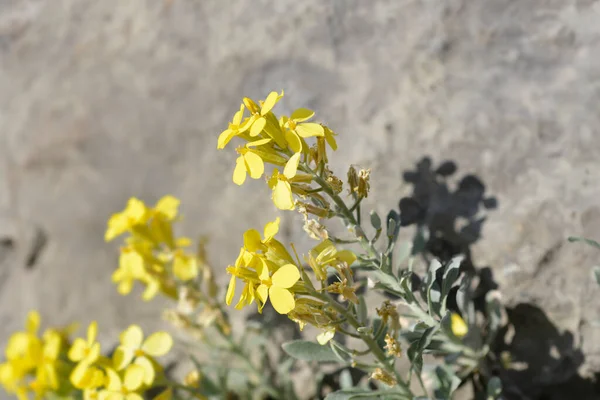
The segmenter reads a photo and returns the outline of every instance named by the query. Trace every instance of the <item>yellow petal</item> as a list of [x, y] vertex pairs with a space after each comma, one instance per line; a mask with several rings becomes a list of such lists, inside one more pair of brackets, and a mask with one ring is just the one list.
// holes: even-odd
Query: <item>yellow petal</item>
[[461, 338], [465, 336], [468, 332], [468, 327], [467, 325], [460, 315], [455, 313], [452, 313], [451, 318], [451, 329], [455, 336], [459, 338]]
[[244, 106], [243, 102], [240, 106], [240, 108], [234, 115], [232, 122], [233, 125], [239, 125], [242, 120], [244, 111]]
[[316, 338], [318, 342], [321, 346], [326, 344], [334, 337], [335, 333], [335, 329], [331, 330], [326, 330], [319, 334]]
[[117, 371], [121, 370], [131, 363], [134, 356], [134, 350], [123, 346], [118, 346], [113, 354], [112, 358], [113, 366]]
[[131, 220], [131, 222], [135, 224], [143, 222], [146, 215], [147, 210], [145, 204], [140, 200], [132, 196], [128, 201], [126, 208], [123, 213]]
[[296, 133], [301, 137], [305, 138], [317, 136], [324, 136], [324, 131], [323, 127], [319, 124], [315, 123], [302, 123], [297, 125], [296, 129]]
[[338, 252], [337, 251], [336, 258], [339, 260], [344, 262], [348, 264], [348, 266], [352, 265], [357, 258], [355, 254], [352, 251], [348, 250], [342, 250]]
[[285, 181], [278, 180], [274, 188], [273, 193], [273, 200], [276, 207], [282, 210], [294, 210], [294, 202], [291, 189], [290, 183]]
[[300, 273], [298, 269], [295, 265], [291, 264], [286, 264], [278, 269], [272, 276], [272, 285], [287, 289], [293, 286], [300, 278]]
[[87, 341], [88, 345], [91, 345], [96, 340], [98, 328], [97, 325], [97, 321], [92, 321], [88, 327], [87, 334]]
[[105, 390], [106, 391], [100, 391], [98, 394], [98, 400], [123, 400], [124, 398], [123, 394], [114, 392], [110, 392]]
[[106, 388], [110, 391], [121, 391], [122, 387], [122, 384], [121, 379], [116, 371], [110, 368], [105, 369], [106, 375]]
[[297, 172], [297, 168], [299, 164], [301, 153], [297, 153], [290, 157], [290, 158], [286, 164], [283, 173], [283, 175], [289, 179], [293, 178], [296, 174]]
[[264, 172], [264, 163], [262, 159], [258, 155], [248, 151], [244, 156], [245, 165], [248, 172], [253, 179], [259, 179]]
[[93, 343], [91, 347], [89, 347], [87, 356], [83, 359], [83, 362], [91, 364], [98, 360], [100, 356], [100, 344], [98, 343]]
[[292, 113], [291, 118], [293, 120], [297, 122], [302, 122], [307, 120], [313, 117], [315, 113], [311, 110], [304, 108], [299, 108]]
[[156, 372], [155, 374], [154, 366], [148, 357], [138, 357], [133, 364], [140, 366], [143, 370], [143, 383], [147, 385], [151, 385], [155, 378]]
[[263, 281], [268, 280], [270, 275], [269, 270], [267, 263], [267, 262], [262, 256], [260, 259], [261, 262], [257, 268], [257, 272], [260, 280]]
[[227, 305], [231, 305], [233, 298], [235, 294], [236, 282], [236, 277], [232, 276], [229, 283], [226, 295], [226, 303]]
[[40, 314], [36, 311], [30, 311], [27, 316], [26, 327], [27, 332], [35, 335], [37, 332], [40, 326], [41, 320]]
[[87, 343], [81, 338], [76, 338], [68, 352], [68, 358], [74, 362], [78, 362], [84, 358], [88, 347]]
[[279, 287], [275, 286], [271, 286], [269, 290], [269, 295], [271, 303], [276, 311], [281, 314], [287, 314], [294, 309], [295, 305], [295, 301], [293, 295], [289, 290]]
[[197, 260], [193, 257], [178, 253], [176, 254], [173, 264], [173, 272], [176, 277], [181, 280], [185, 282], [193, 279], [197, 277], [198, 273], [198, 265]]
[[293, 131], [285, 129], [285, 139], [287, 143], [289, 149], [295, 153], [298, 153], [302, 151], [303, 146], [300, 137]]
[[261, 146], [270, 142], [271, 140], [270, 138], [266, 138], [264, 139], [260, 139], [246, 144], [246, 147], [256, 147]]
[[180, 204], [180, 200], [172, 196], [168, 195], [161, 198], [157, 203], [154, 209], [162, 214], [169, 220], [173, 220], [177, 216], [178, 212], [178, 208]]
[[262, 105], [261, 110], [261, 115], [265, 116], [264, 115], [271, 111], [279, 99], [279, 96], [277, 92], [273, 91], [267, 97]]
[[168, 353], [173, 345], [173, 340], [170, 334], [166, 332], [162, 331], [151, 334], [144, 342], [142, 346], [142, 350], [147, 354], [154, 357], [165, 355], [167, 353]]
[[266, 120], [264, 117], [260, 117], [253, 123], [251, 128], [250, 129], [250, 135], [251, 137], [255, 137], [259, 135], [263, 130], [266, 124]]
[[232, 138], [236, 136], [237, 132], [234, 130], [230, 129], [226, 129], [219, 135], [218, 140], [217, 149], [222, 149], [230, 142]]
[[119, 257], [119, 267], [126, 271], [130, 276], [134, 277], [138, 277], [145, 274], [144, 261], [141, 255], [135, 251], [122, 251]]
[[332, 130], [327, 127], [324, 127], [324, 131], [326, 140], [332, 149], [332, 150], [336, 151], [337, 149], [337, 143], [335, 139], [335, 134]]
[[125, 395], [125, 400], [143, 400], [144, 398], [139, 394], [135, 392], [132, 392]]
[[239, 156], [236, 161], [236, 165], [233, 174], [233, 182], [237, 184], [237, 185], [241, 185], [245, 182], [246, 176], [246, 167], [243, 156]]
[[256, 297], [260, 300], [262, 304], [266, 303], [266, 302], [268, 298], [269, 289], [268, 288], [265, 284], [260, 284], [256, 290]]
[[263, 245], [261, 240], [260, 233], [254, 229], [250, 229], [245, 232], [243, 236], [244, 248], [250, 252], [254, 252], [259, 250], [263, 248]]
[[133, 365], [129, 365], [125, 371], [123, 382], [123, 386], [129, 391], [133, 391], [139, 388], [143, 384], [143, 380], [145, 371], [142, 367], [136, 364], [131, 364]]
[[264, 228], [264, 242], [268, 242], [269, 241], [277, 234], [279, 229], [280, 219], [278, 216], [274, 221], [267, 223]]
[[138, 325], [132, 324], [126, 330], [121, 333], [120, 338], [121, 343], [124, 347], [135, 350], [135, 349], [139, 349], [142, 343], [143, 339], [143, 331]]
[[142, 299], [145, 301], [149, 301], [155, 297], [157, 295], [160, 288], [160, 282], [156, 279], [146, 279], [145, 281], [146, 287], [143, 293], [142, 294]]

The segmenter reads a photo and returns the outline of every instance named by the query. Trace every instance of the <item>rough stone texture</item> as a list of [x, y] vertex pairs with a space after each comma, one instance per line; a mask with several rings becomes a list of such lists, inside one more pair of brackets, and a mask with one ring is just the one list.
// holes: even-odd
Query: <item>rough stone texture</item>
[[[525, 302], [542, 309], [559, 334], [574, 338], [559, 354], [582, 351], [582, 361], [553, 373], [551, 366], [536, 373], [536, 380], [566, 380], [578, 369], [584, 377], [600, 370], [600, 291], [590, 278], [590, 268], [600, 257], [590, 249], [564, 242], [567, 236], [580, 233], [600, 239], [600, 187], [595, 180], [600, 162], [600, 66], [600, 2], [581, 0], [316, 1], [120, 0], [1, 0], [0, 9], [0, 346], [11, 331], [21, 326], [27, 309], [38, 308], [46, 320], [55, 324], [97, 318], [106, 341], [134, 320], [156, 327], [156, 305], [117, 296], [109, 278], [116, 261], [116, 246], [102, 241], [106, 218], [134, 194], [150, 202], [169, 192], [181, 198], [186, 219], [182, 229], [187, 235], [211, 234], [210, 256], [215, 265], [224, 265], [235, 257], [243, 230], [261, 226], [275, 214], [266, 187], [257, 181], [238, 187], [230, 181], [235, 156], [233, 151], [216, 152], [216, 136], [226, 125], [242, 96], [263, 97], [271, 90], [286, 89], [280, 111], [309, 106], [340, 135], [340, 150], [332, 161], [337, 172], [344, 175], [348, 162], [372, 168], [373, 190], [368, 203], [381, 212], [397, 207], [398, 198], [411, 192], [401, 176], [426, 153], [437, 163], [448, 158], [458, 163], [460, 176], [474, 172], [498, 200], [498, 209], [489, 212], [479, 241], [471, 248], [476, 266], [490, 266], [509, 307]], [[283, 216], [288, 236], [303, 244], [295, 214]]]

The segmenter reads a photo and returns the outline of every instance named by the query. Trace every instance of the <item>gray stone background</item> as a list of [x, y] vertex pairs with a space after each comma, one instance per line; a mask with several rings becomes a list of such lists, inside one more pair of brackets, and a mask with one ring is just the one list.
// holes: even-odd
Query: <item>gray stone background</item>
[[[134, 296], [120, 297], [109, 280], [117, 260], [116, 245], [102, 242], [106, 219], [134, 195], [151, 202], [168, 193], [181, 197], [185, 219], [180, 231], [188, 235], [210, 234], [210, 258], [221, 269], [236, 256], [244, 229], [261, 226], [276, 214], [265, 185], [254, 181], [239, 188], [230, 181], [235, 157], [232, 149], [218, 153], [215, 142], [244, 95], [262, 99], [270, 90], [286, 90], [280, 112], [302, 106], [315, 109], [319, 118], [339, 133], [340, 148], [331, 163], [341, 176], [349, 163], [371, 168], [373, 187], [368, 204], [384, 214], [412, 189], [401, 176], [426, 154], [436, 163], [449, 159], [459, 164], [458, 176], [475, 173], [498, 200], [498, 209], [489, 212], [480, 239], [472, 248], [474, 264], [491, 268], [509, 308], [523, 302], [541, 309], [558, 337], [558, 354], [531, 379], [546, 382], [568, 379], [578, 373], [584, 379], [600, 369], [600, 289], [590, 280], [590, 269], [600, 256], [591, 249], [564, 242], [573, 233], [600, 238], [600, 188], [596, 178], [600, 165], [600, 23], [600, 2], [580, 0], [390, 0], [386, 1], [52, 0], [0, 0], [0, 345], [4, 345], [10, 332], [22, 326], [27, 310], [37, 307], [47, 323], [99, 320], [102, 341], [111, 340], [133, 320], [156, 328], [160, 302], [145, 304]], [[297, 215], [283, 214], [285, 230], [291, 240], [304, 244]], [[525, 318], [525, 324], [535, 330], [537, 323]]]

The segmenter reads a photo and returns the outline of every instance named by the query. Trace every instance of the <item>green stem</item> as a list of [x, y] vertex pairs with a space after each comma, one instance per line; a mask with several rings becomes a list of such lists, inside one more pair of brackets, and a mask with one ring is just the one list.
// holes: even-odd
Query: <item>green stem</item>
[[[398, 385], [408, 392], [411, 396], [413, 395], [408, 385], [404, 381], [398, 371], [394, 368], [394, 364], [389, 362], [387, 357], [371, 334], [363, 333], [359, 333], [360, 337], [367, 346], [370, 351], [384, 368], [390, 373], [392, 373], [396, 380]], [[311, 294], [315, 297], [326, 302], [336, 309], [337, 312], [346, 317], [348, 322], [354, 329], [358, 330], [362, 326], [356, 318], [344, 307], [333, 299], [328, 295], [314, 291]]]

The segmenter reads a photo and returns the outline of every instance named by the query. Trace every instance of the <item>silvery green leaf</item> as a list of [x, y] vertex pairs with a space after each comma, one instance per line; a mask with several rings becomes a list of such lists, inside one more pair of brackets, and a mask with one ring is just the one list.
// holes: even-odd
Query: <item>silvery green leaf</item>
[[442, 281], [442, 289], [441, 296], [442, 300], [441, 313], [445, 313], [446, 309], [446, 305], [447, 297], [453, 285], [458, 278], [460, 271], [460, 266], [464, 258], [463, 256], [457, 256], [452, 259], [445, 269]]
[[359, 295], [358, 298], [359, 302], [357, 306], [356, 305], [357, 318], [359, 322], [363, 325], [366, 325], [368, 321], [368, 316], [367, 305], [365, 299], [363, 295]]
[[353, 356], [352, 351], [340, 343], [334, 340], [329, 340], [329, 344], [332, 350], [336, 355], [341, 362], [347, 362], [351, 360]]
[[323, 346], [314, 342], [302, 340], [295, 340], [284, 343], [282, 346], [283, 350], [290, 356], [300, 360], [306, 361], [329, 362], [335, 362], [339, 361], [338, 357], [329, 346]]
[[597, 248], [600, 249], [600, 243], [594, 240], [589, 239], [581, 237], [570, 237], [567, 239], [571, 242], [583, 242], [587, 244]]
[[407, 351], [407, 355], [410, 361], [415, 372], [420, 375], [422, 370], [423, 363], [422, 354], [424, 349], [430, 344], [433, 337], [437, 330], [437, 327], [428, 327], [423, 333], [419, 339], [412, 342], [408, 350]]
[[436, 388], [434, 391], [436, 398], [451, 399], [454, 392], [458, 387], [461, 381], [454, 373], [451, 369], [446, 366], [437, 366], [434, 371], [434, 375], [436, 379]]
[[429, 239], [429, 231], [427, 227], [422, 226], [418, 228], [413, 239], [413, 245], [411, 251], [411, 255], [417, 255], [423, 252]]
[[380, 283], [383, 287], [388, 289], [393, 294], [400, 295], [402, 291], [400, 284], [397, 278], [391, 274], [386, 273], [380, 270], [373, 270], [370, 275], [375, 281]]
[[593, 267], [593, 273], [597, 284], [600, 285], [600, 266], [597, 266]]
[[377, 230], [381, 229], [381, 220], [377, 212], [373, 210], [370, 213], [370, 215], [371, 225]]
[[348, 369], [344, 369], [340, 374], [339, 378], [340, 386], [342, 390], [347, 389], [351, 389], [354, 385], [354, 384], [351, 373]]
[[502, 383], [499, 377], [494, 376], [488, 381], [487, 390], [487, 399], [490, 400], [495, 400], [499, 398], [502, 392]]

